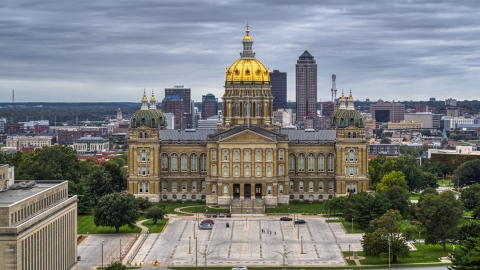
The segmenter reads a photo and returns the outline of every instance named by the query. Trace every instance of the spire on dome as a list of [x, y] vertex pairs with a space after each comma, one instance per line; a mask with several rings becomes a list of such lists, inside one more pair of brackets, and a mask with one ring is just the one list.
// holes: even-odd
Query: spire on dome
[[144, 88], [144, 91], [143, 96], [141, 100], [142, 103], [141, 110], [148, 110], [148, 100], [146, 96], [146, 92]]
[[152, 88], [152, 95], [150, 101], [150, 109], [156, 109], [156, 100], [154, 96], [154, 92]]
[[345, 99], [343, 88], [342, 91], [342, 95], [339, 99], [340, 106], [339, 109], [346, 109], [346, 97]]
[[252, 50], [252, 47], [253, 41], [250, 35], [249, 34], [250, 30], [249, 29], [250, 27], [247, 21], [246, 30], [246, 34], [243, 39], [242, 44], [243, 42], [243, 52], [241, 53], [240, 54], [242, 58], [253, 58], [255, 55]]
[[347, 109], [350, 110], [354, 110], [354, 102], [352, 94], [352, 90], [350, 88], [350, 94], [348, 100], [348, 104]]

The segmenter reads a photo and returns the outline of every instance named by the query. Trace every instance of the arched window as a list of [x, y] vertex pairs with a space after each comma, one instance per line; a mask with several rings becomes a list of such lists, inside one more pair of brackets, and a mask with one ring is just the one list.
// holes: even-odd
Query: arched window
[[143, 149], [141, 152], [141, 161], [146, 161], [146, 151]]
[[328, 154], [327, 161], [328, 172], [333, 172], [334, 170], [334, 155], [332, 154]]
[[256, 150], [255, 153], [255, 160], [258, 161], [262, 161], [261, 158], [261, 150]]
[[245, 116], [250, 117], [250, 103], [246, 103], [245, 106]]
[[354, 151], [352, 148], [349, 152], [349, 161], [353, 161], [354, 159]]
[[187, 172], [187, 168], [188, 162], [187, 156], [186, 154], [182, 154], [181, 157], [181, 172]]
[[284, 188], [283, 184], [279, 184], [278, 187], [278, 192], [279, 194], [283, 194], [284, 192]]
[[278, 174], [279, 176], [283, 176], [284, 174], [284, 165], [280, 164], [278, 168]]
[[138, 187], [139, 193], [143, 193], [143, 183], [138, 183]]
[[278, 159], [280, 160], [284, 160], [284, 150], [282, 149], [280, 149], [278, 153]]
[[182, 190], [186, 190], [187, 188], [187, 181], [186, 180], [182, 180]]
[[304, 182], [305, 181], [301, 180], [299, 182], [299, 190], [304, 190]]
[[228, 176], [228, 165], [223, 165], [223, 169], [222, 170], [223, 176]]
[[223, 185], [223, 193], [224, 195], [228, 195], [228, 186], [227, 185]]
[[267, 150], [267, 161], [272, 161], [273, 157], [273, 153], [272, 150]]
[[228, 161], [228, 150], [223, 150], [222, 155], [222, 160], [224, 161]]
[[212, 149], [211, 152], [211, 159], [212, 161], [216, 161], [217, 151], [214, 149]]
[[333, 199], [333, 195], [331, 193], [329, 196], [328, 194], [328, 199]]
[[168, 155], [166, 154], [162, 154], [161, 159], [162, 172], [168, 172]]
[[272, 166], [270, 165], [268, 165], [267, 168], [267, 177], [271, 177], [273, 174], [272, 170]]
[[168, 198], [168, 196], [166, 194], [162, 196], [163, 200], [167, 200]]
[[145, 138], [148, 138], [148, 132], [145, 132]]
[[235, 111], [235, 115], [234, 116], [238, 117], [240, 115], [240, 111], [239, 104], [237, 103], [234, 104]]
[[325, 162], [325, 158], [323, 154], [319, 154], [318, 157], [318, 171], [320, 172], [324, 172]]
[[206, 154], [201, 154], [200, 157], [200, 171], [202, 172], [206, 172], [207, 169], [207, 165]]
[[315, 156], [313, 154], [309, 154], [308, 157], [308, 172], [314, 172]]
[[289, 172], [294, 172], [295, 170], [295, 155], [293, 154], [289, 154], [288, 164]]
[[216, 176], [217, 174], [217, 167], [214, 163], [212, 166], [211, 164], [211, 174], [212, 176]]
[[349, 131], [347, 134], [347, 138], [351, 138], [351, 133]]
[[201, 196], [201, 200], [205, 200], [206, 199], [206, 195], [204, 194], [202, 195]]
[[178, 158], [177, 154], [172, 154], [171, 157], [171, 171], [173, 172], [177, 172], [178, 170]]
[[323, 195], [319, 195], [319, 200], [323, 200], [324, 198], [324, 196]]
[[197, 170], [197, 156], [196, 154], [192, 154], [190, 160], [191, 170], [190, 168], [191, 172], [196, 172]]
[[204, 180], [201, 181], [201, 186], [202, 190], [205, 190], [206, 188], [206, 181]]
[[139, 132], [139, 138], [143, 138], [143, 133], [141, 132]]
[[215, 184], [214, 183], [211, 187], [211, 192], [212, 194], [216, 194], [217, 190], [217, 185]]
[[165, 180], [163, 180], [162, 183], [162, 188], [163, 190], [167, 190], [168, 188], [168, 182]]
[[259, 165], [257, 165], [255, 171], [256, 177], [260, 177], [261, 175], [261, 166]]
[[172, 190], [176, 191], [177, 189], [177, 182], [178, 181], [174, 180], [172, 182]]
[[356, 132], [353, 132], [353, 138], [357, 138], [357, 136]]
[[195, 194], [191, 196], [192, 200], [196, 200], [196, 195]]
[[294, 195], [290, 195], [289, 198], [290, 200], [294, 200]]
[[273, 191], [272, 190], [272, 185], [267, 185], [267, 195], [271, 195]]
[[328, 186], [329, 190], [333, 190], [333, 180], [331, 180], [328, 182]]
[[299, 199], [302, 200], [304, 199], [304, 195], [299, 195]]
[[251, 161], [251, 151], [249, 150], [245, 150], [244, 155], [244, 161]]
[[319, 190], [323, 190], [324, 186], [324, 185], [323, 181], [319, 181], [318, 185], [319, 189]]
[[234, 167], [234, 176], [237, 177], [239, 176], [239, 167], [240, 166], [236, 165]]
[[249, 177], [251, 174], [251, 167], [248, 165], [245, 166], [245, 171], [244, 175], [247, 177]]
[[196, 181], [194, 180], [191, 182], [192, 190], [196, 190], [197, 189], [196, 185]]
[[309, 183], [309, 191], [313, 191], [314, 187], [314, 183], [313, 180], [310, 180]]
[[289, 184], [289, 186], [290, 190], [294, 190], [294, 181], [290, 181]]
[[[256, 106], [256, 116], [259, 117], [260, 116], [261, 108], [261, 103], [257, 103]], [[258, 94], [258, 91], [257, 92]]]
[[304, 154], [300, 154], [298, 158], [298, 172], [305, 172], [305, 156]]
[[186, 200], [187, 199], [187, 195], [183, 194], [182, 196], [182, 200]]
[[355, 193], [357, 192], [357, 183], [353, 183], [352, 186], [352, 192]]
[[233, 159], [235, 161], [239, 161], [239, 150], [234, 150], [233, 155], [234, 156]]
[[177, 195], [175, 193], [173, 196], [172, 194], [172, 199], [175, 200], [177, 199]]

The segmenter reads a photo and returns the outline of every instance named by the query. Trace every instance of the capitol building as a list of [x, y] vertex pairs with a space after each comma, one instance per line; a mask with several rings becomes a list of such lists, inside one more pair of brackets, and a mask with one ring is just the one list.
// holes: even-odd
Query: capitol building
[[253, 41], [248, 29], [242, 41], [243, 51], [240, 56], [225, 72], [225, 91], [222, 97], [222, 124], [211, 130], [167, 130], [165, 116], [156, 106], [156, 100], [153, 93], [149, 101], [144, 91], [141, 108], [131, 116], [128, 145], [128, 191], [138, 197], [148, 197], [152, 202], [167, 201], [205, 201], [207, 205], [231, 206], [233, 211], [239, 207], [249, 207], [262, 209], [279, 205], [287, 205], [293, 201], [325, 201], [334, 197], [368, 190], [367, 151], [363, 116], [354, 107], [352, 92], [347, 98], [343, 93], [339, 101], [339, 108], [331, 115], [330, 130], [301, 130], [283, 129], [273, 124], [273, 100], [270, 83], [270, 71], [256, 58], [252, 49]]

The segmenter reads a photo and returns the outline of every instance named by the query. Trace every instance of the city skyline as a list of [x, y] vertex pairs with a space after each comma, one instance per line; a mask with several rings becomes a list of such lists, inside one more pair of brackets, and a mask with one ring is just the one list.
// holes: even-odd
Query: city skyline
[[285, 1], [264, 1], [260, 3], [240, 1], [173, 1], [130, 3], [97, 2], [92, 3], [34, 2], [22, 2], [8, 1], [0, 11], [0, 34], [2, 38], [0, 45], [0, 89], [3, 94], [0, 102], [11, 102], [11, 91], [15, 89], [15, 102], [79, 102], [136, 101], [144, 88], [160, 93], [165, 89], [179, 84], [192, 89], [192, 99], [199, 102], [202, 96], [211, 93], [220, 98], [223, 92], [225, 70], [241, 50], [241, 42], [247, 21], [251, 27], [251, 35], [254, 40], [253, 49], [257, 56], [271, 71], [278, 69], [288, 74], [288, 87], [287, 100], [295, 101], [295, 62], [306, 49], [316, 58], [318, 67], [317, 88], [317, 101], [330, 101], [331, 73], [337, 74], [337, 89], [347, 91], [352, 88], [355, 99], [375, 101], [379, 99], [400, 101], [455, 98], [459, 100], [479, 98], [468, 94], [477, 89], [480, 81], [478, 77], [480, 51], [477, 47], [480, 27], [475, 18], [480, 16], [480, 3], [426, 1], [414, 3], [369, 2], [346, 1], [303, 1], [292, 3]]

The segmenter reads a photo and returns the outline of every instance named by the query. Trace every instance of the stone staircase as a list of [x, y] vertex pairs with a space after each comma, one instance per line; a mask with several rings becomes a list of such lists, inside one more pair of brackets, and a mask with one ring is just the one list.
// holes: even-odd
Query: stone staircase
[[234, 214], [242, 214], [246, 215], [265, 214], [265, 204], [263, 199], [249, 199], [243, 200], [237, 199], [233, 199], [231, 202], [231, 213]]

